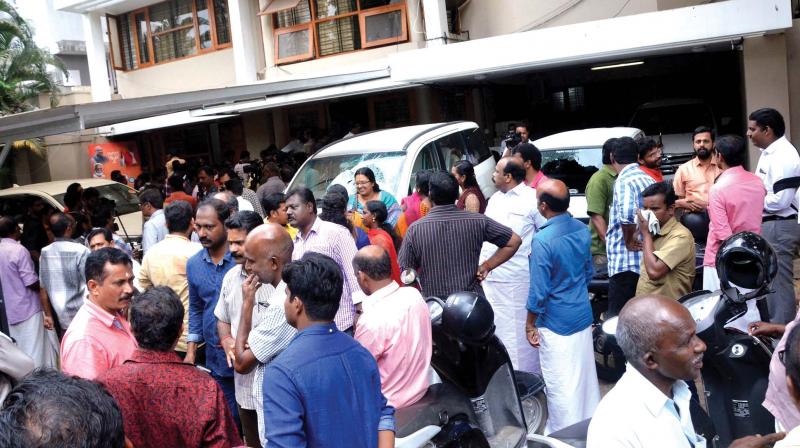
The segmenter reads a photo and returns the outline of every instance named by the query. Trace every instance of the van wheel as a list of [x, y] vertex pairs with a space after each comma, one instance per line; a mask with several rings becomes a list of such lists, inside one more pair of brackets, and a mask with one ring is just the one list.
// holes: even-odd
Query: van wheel
[[528, 434], [543, 434], [544, 429], [547, 421], [548, 414], [546, 394], [543, 390], [521, 401], [527, 427]]

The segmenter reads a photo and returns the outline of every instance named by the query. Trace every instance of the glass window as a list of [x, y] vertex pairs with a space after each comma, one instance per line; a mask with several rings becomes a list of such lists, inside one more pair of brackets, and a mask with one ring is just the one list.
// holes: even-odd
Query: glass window
[[357, 11], [356, 0], [316, 0], [316, 5], [317, 17], [321, 19], [322, 18], [331, 17], [343, 14]]
[[299, 31], [282, 33], [277, 35], [278, 41], [278, 59], [284, 59], [291, 58], [304, 55], [308, 53], [309, 42], [311, 30], [307, 28]]
[[402, 36], [402, 11], [398, 10], [394, 10], [383, 14], [370, 15], [365, 17], [365, 26], [366, 42], [373, 42], [388, 39], [393, 39]]
[[319, 55], [323, 56], [351, 51], [355, 50], [360, 48], [360, 39], [357, 15], [318, 23], [317, 28], [317, 32], [319, 43]]
[[467, 150], [470, 158], [473, 159], [479, 163], [491, 157], [492, 157], [491, 152], [486, 143], [483, 134], [482, 129], [478, 128], [475, 129], [462, 131], [462, 136], [466, 144]]
[[412, 175], [409, 184], [407, 194], [410, 195], [413, 191], [416, 180], [414, 175], [419, 172], [424, 170], [437, 169], [436, 157], [436, 149], [433, 143], [429, 143], [423, 147], [423, 148], [417, 156], [412, 169]]
[[117, 17], [119, 44], [122, 55], [121, 67], [126, 70], [134, 69], [154, 63], [161, 63], [197, 54], [201, 50], [210, 50], [230, 43], [229, 21], [227, 5], [227, 0], [171, 0], [153, 5], [147, 8]]
[[395, 195], [405, 161], [406, 153], [402, 151], [391, 152], [362, 154], [354, 154], [339, 156], [312, 158], [304, 165], [296, 175], [288, 189], [303, 185], [311, 189], [317, 201], [321, 200], [330, 185], [335, 184], [343, 185], [351, 195], [355, 193], [354, 176], [355, 171], [363, 167], [369, 167], [374, 171], [377, 183], [385, 190]]
[[571, 194], [584, 194], [586, 185], [590, 177], [602, 167], [602, 147], [592, 147], [590, 148], [577, 148], [563, 149], [541, 150], [542, 156], [542, 172], [550, 178], [560, 179], [567, 184]]
[[[293, 62], [358, 50], [366, 47], [377, 46], [400, 42], [408, 39], [405, 0], [301, 0], [295, 7], [274, 13], [274, 38], [278, 47], [275, 58], [277, 63]], [[293, 32], [305, 24], [311, 24], [311, 31], [293, 36], [283, 36], [287, 31], [282, 29], [297, 27], [289, 32]], [[301, 41], [306, 35], [314, 41], [308, 40], [310, 51], [306, 53], [300, 51]], [[281, 45], [288, 45], [292, 48], [282, 49]]]
[[222, 45], [231, 43], [230, 30], [230, 19], [227, 4], [227, 0], [213, 0], [216, 30], [217, 45]]
[[477, 160], [467, 151], [460, 133], [453, 133], [436, 140], [434, 143], [439, 151], [445, 164], [445, 169], [448, 173], [454, 163], [460, 160], [467, 160], [473, 163], [473, 165], [477, 165]]

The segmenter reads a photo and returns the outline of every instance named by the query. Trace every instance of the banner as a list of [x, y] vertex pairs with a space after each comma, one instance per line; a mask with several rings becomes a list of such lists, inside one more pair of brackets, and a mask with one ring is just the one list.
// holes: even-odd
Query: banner
[[128, 183], [132, 184], [141, 173], [141, 166], [139, 162], [139, 155], [135, 142], [111, 142], [99, 144], [90, 144], [88, 148], [88, 152], [90, 168], [93, 178], [99, 178], [112, 179], [112, 172], [119, 171], [121, 175], [125, 177]]

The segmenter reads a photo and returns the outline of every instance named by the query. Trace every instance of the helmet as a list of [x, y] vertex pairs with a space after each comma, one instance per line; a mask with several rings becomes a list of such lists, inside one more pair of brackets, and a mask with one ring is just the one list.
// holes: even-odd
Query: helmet
[[709, 215], [705, 212], [686, 212], [680, 218], [680, 223], [686, 227], [693, 236], [696, 243], [706, 244], [710, 222]]
[[442, 328], [448, 335], [468, 344], [484, 344], [494, 333], [494, 315], [492, 307], [486, 298], [474, 292], [455, 292], [448, 297], [442, 316]]
[[[777, 258], [773, 249], [763, 237], [751, 232], [740, 232], [728, 238], [721, 244], [716, 257], [716, 268], [723, 294], [727, 296], [734, 301], [741, 302], [766, 294], [771, 283], [777, 272]], [[737, 297], [728, 296], [728, 291], [732, 289], [736, 291]]]

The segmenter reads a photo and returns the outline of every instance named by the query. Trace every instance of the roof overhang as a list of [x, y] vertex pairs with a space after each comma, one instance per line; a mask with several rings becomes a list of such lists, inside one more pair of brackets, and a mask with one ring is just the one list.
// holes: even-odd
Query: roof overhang
[[65, 11], [83, 14], [89, 13], [112, 14], [116, 15], [128, 12], [154, 4], [164, 0], [54, 0], [53, 6], [55, 10]]
[[[364, 88], [363, 92], [374, 91], [377, 85], [398, 88], [412, 85], [408, 83], [390, 81], [388, 69], [333, 75], [322, 77], [262, 83], [148, 97], [66, 106], [16, 114], [0, 118], [0, 143], [12, 141], [79, 131], [127, 122], [194, 110], [208, 110], [215, 107], [262, 100], [280, 96], [296, 102], [313, 101], [326, 92], [331, 95], [338, 89], [358, 93], [358, 84]], [[282, 105], [274, 100], [268, 107]], [[229, 113], [234, 110], [222, 111], [218, 109], [215, 113]], [[382, 80], [383, 84], [371, 82]]]
[[500, 74], [628, 59], [639, 57], [691, 51], [704, 46], [737, 41], [744, 38], [779, 32], [793, 27], [790, 0], [729, 0], [692, 7], [681, 8], [536, 30], [468, 41], [448, 45], [396, 53], [389, 57], [393, 81], [419, 82], [473, 80], [487, 74]]

